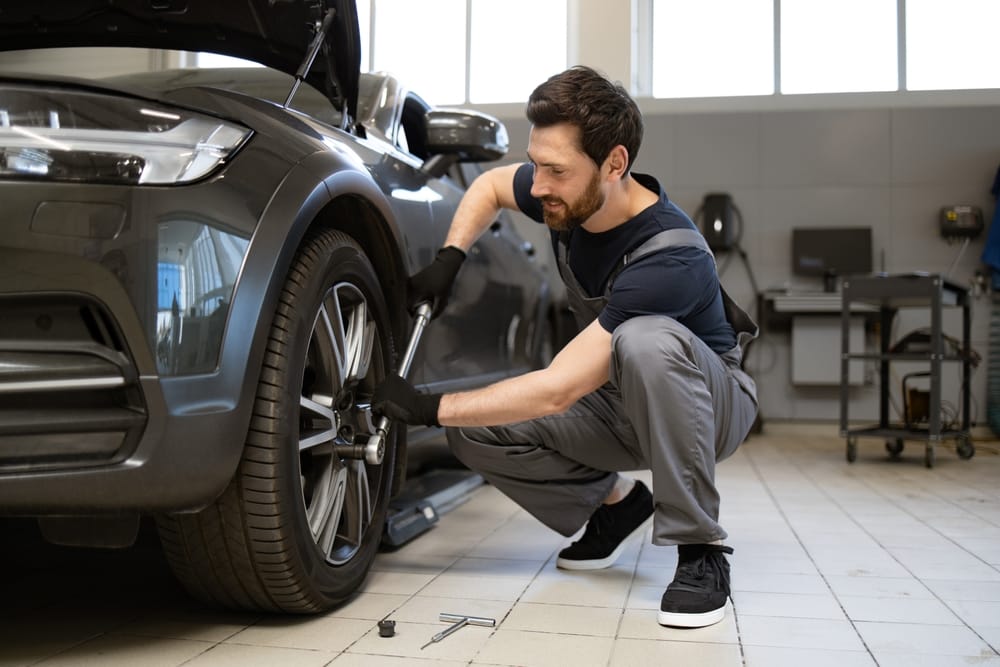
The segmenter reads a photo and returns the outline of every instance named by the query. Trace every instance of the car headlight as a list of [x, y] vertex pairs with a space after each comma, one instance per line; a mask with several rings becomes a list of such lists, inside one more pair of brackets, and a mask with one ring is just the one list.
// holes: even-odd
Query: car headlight
[[191, 182], [212, 174], [252, 133], [247, 128], [206, 115], [126, 97], [85, 91], [25, 86], [0, 86], [0, 179], [38, 179], [50, 181], [93, 182], [120, 184], [178, 184]]

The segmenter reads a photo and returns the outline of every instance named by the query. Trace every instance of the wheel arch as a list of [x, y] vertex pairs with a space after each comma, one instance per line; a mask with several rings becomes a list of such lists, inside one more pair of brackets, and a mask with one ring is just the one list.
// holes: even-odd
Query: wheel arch
[[353, 238], [362, 247], [375, 269], [387, 301], [392, 319], [394, 341], [399, 342], [405, 334], [407, 323], [405, 304], [405, 290], [408, 273], [403, 257], [401, 237], [396, 222], [370, 198], [361, 193], [347, 191], [334, 194], [331, 200], [315, 216], [309, 229], [328, 228], [342, 231]]
[[[405, 305], [405, 288], [407, 271], [402, 234], [387, 198], [368, 173], [328, 153], [316, 153], [297, 164], [290, 171], [262, 214], [235, 293], [222, 352], [220, 383], [240, 382], [239, 390], [232, 388], [228, 393], [239, 397], [238, 422], [244, 432], [252, 417], [252, 406], [273, 312], [277, 305], [282, 281], [292, 265], [296, 253], [308, 235], [318, 229], [331, 228], [343, 231], [357, 241], [373, 264], [390, 312], [394, 351], [397, 355], [408, 325]], [[236, 469], [243, 443], [240, 438], [232, 438], [218, 464], [216, 479], [219, 493]], [[405, 437], [400, 439], [400, 460], [405, 461]], [[397, 464], [394, 489], [404, 473]], [[248, 322], [256, 322], [254, 327], [239, 326]]]

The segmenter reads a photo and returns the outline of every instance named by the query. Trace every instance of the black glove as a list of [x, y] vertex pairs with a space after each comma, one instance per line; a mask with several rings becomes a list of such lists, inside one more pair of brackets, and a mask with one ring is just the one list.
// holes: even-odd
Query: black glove
[[432, 310], [431, 318], [437, 317], [446, 307], [455, 278], [467, 255], [462, 250], [454, 246], [447, 246], [439, 250], [435, 259], [431, 264], [411, 277], [408, 282], [407, 288], [408, 296], [408, 306], [411, 313], [415, 311], [418, 304], [430, 301]]
[[442, 394], [421, 394], [404, 379], [397, 375], [389, 375], [375, 388], [372, 400], [372, 410], [377, 414], [408, 424], [435, 426], [440, 426], [437, 416]]

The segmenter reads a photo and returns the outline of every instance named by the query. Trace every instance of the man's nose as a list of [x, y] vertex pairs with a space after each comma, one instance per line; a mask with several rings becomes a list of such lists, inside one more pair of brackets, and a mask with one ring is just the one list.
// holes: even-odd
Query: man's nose
[[540, 198], [549, 194], [550, 190], [545, 181], [536, 174], [534, 178], [530, 192], [530, 195], [535, 198]]

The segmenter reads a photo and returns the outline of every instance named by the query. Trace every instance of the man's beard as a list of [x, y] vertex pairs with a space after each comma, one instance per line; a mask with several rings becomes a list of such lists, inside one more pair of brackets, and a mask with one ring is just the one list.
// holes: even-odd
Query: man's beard
[[570, 205], [563, 201], [555, 198], [543, 198], [542, 202], [561, 202], [565, 208], [556, 211], [543, 207], [543, 218], [546, 225], [551, 229], [558, 232], [570, 231], [581, 225], [602, 207], [606, 201], [599, 188], [599, 175], [595, 175], [590, 182], [584, 192], [577, 201]]

